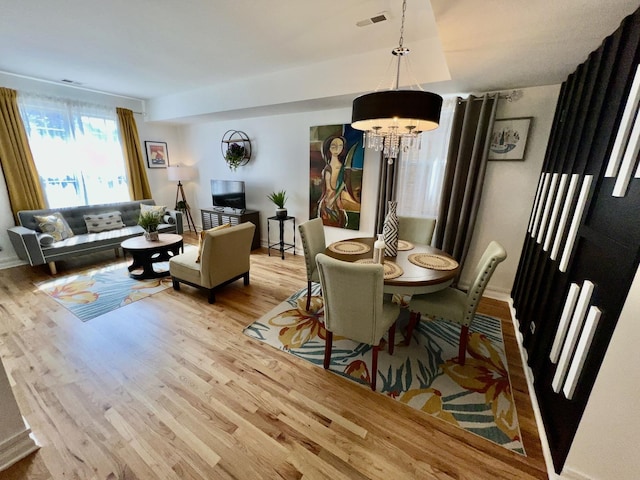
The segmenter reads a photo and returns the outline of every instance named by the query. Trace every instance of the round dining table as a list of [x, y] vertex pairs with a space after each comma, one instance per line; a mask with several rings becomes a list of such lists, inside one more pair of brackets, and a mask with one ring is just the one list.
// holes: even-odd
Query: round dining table
[[[395, 278], [384, 278], [384, 293], [403, 295], [412, 295], [430, 293], [441, 290], [449, 286], [457, 275], [459, 267], [456, 261], [455, 268], [446, 270], [432, 269], [412, 263], [409, 259], [410, 255], [423, 253], [447, 258], [455, 261], [450, 255], [439, 249], [431, 246], [418, 244], [410, 242], [413, 248], [406, 250], [398, 250], [396, 257], [385, 257], [385, 261], [393, 262], [402, 270], [402, 274]], [[359, 260], [373, 258], [373, 245], [376, 239], [364, 237], [339, 241], [328, 246], [324, 253], [330, 257], [345, 261], [352, 262]], [[367, 251], [362, 253], [337, 253], [335, 247], [342, 242], [363, 244], [369, 247]]]

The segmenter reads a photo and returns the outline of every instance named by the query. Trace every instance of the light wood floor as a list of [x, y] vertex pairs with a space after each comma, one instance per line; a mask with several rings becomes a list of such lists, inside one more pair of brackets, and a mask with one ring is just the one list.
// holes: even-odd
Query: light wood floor
[[[287, 254], [285, 261], [260, 249], [251, 255], [251, 285], [245, 288], [240, 280], [218, 292], [216, 305], [208, 305], [205, 293], [183, 285], [180, 293], [170, 289], [84, 323], [34, 288], [33, 283], [50, 277], [47, 268], [17, 267], [0, 271], [0, 352], [21, 410], [43, 448], [0, 474], [0, 479], [348, 479], [546, 479], [547, 474], [507, 304], [484, 298], [479, 311], [503, 319], [512, 384], [527, 457], [521, 456], [467, 432], [243, 335], [242, 329], [307, 283], [303, 257]], [[106, 253], [59, 264], [59, 275], [94, 264], [114, 262], [113, 256]]]

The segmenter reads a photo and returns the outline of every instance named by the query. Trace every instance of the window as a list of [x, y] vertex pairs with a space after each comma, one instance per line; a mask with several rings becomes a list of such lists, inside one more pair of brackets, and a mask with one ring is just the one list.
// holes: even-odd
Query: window
[[115, 202], [130, 200], [126, 167], [121, 147], [115, 108], [97, 106], [67, 100], [20, 93], [17, 98], [36, 167], [48, 206], [52, 208]]
[[396, 182], [396, 198], [398, 202], [397, 210], [399, 215], [437, 218], [439, 211], [440, 199], [446, 164], [451, 126], [457, 97], [444, 98], [439, 127], [432, 131], [421, 133], [421, 149], [410, 152], [407, 156], [401, 155], [398, 160]]

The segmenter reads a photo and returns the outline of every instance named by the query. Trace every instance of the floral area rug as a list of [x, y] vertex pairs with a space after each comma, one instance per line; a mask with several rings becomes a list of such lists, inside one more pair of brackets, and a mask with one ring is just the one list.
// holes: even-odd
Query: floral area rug
[[[131, 278], [127, 268], [131, 260], [129, 259], [109, 266], [87, 270], [78, 274], [68, 275], [35, 284], [37, 288], [48, 295], [72, 313], [82, 321], [87, 321], [144, 298], [169, 288], [172, 284], [170, 276], [158, 279], [138, 280]], [[153, 266], [157, 271], [168, 270], [168, 262], [158, 262]]]
[[[378, 359], [377, 392], [471, 432], [522, 455], [526, 455], [522, 441], [506, 360], [500, 319], [477, 314], [472, 325], [465, 365], [461, 366], [455, 362], [457, 358], [460, 327], [444, 320], [423, 320], [417, 325], [409, 346], [403, 345], [402, 328], [397, 329], [394, 354], [390, 356], [384, 337]], [[306, 288], [297, 292], [244, 330], [246, 335], [297, 356], [322, 368], [326, 332], [323, 325], [323, 305], [318, 285], [314, 285], [310, 310], [306, 313]], [[369, 389], [372, 347], [334, 335], [330, 371], [362, 384]], [[408, 312], [403, 309], [402, 317], [408, 318]]]

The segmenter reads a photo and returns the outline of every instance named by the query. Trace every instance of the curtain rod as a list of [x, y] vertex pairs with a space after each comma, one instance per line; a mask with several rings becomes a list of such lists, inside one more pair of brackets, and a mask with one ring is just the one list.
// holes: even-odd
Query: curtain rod
[[498, 99], [503, 99], [512, 102], [517, 101], [523, 97], [523, 90], [514, 90], [508, 93], [496, 92], [482, 94], [482, 96], [477, 96], [473, 95], [473, 99], [474, 101], [478, 100], [482, 100], [484, 95], [497, 95]]

